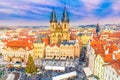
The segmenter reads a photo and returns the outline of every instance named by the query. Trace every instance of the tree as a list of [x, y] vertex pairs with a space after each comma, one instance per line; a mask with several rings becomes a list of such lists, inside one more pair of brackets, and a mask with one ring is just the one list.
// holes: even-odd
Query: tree
[[98, 76], [94, 75], [94, 78], [98, 80], [100, 79]]
[[29, 74], [33, 74], [37, 72], [37, 70], [34, 63], [33, 58], [29, 53], [27, 64], [25, 71]]

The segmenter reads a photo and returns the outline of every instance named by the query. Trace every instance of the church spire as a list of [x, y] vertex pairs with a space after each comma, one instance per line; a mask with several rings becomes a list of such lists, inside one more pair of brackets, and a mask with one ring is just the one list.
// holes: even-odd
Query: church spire
[[50, 22], [57, 22], [56, 15], [54, 8], [53, 6], [53, 10], [52, 10]]
[[68, 13], [66, 7], [67, 6], [65, 6], [63, 14], [62, 21], [64, 21], [67, 22], [65, 21], [69, 22]]
[[98, 35], [100, 31], [100, 27], [98, 23], [97, 22], [96, 29], [96, 34]]

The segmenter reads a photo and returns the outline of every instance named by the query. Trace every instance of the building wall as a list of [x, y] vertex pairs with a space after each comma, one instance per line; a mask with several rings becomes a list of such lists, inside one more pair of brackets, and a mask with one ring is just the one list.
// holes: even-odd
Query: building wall
[[45, 58], [48, 59], [59, 59], [60, 55], [61, 56], [59, 47], [57, 46], [56, 45], [51, 47], [52, 46], [48, 45], [47, 44], [46, 48], [45, 52], [46, 50], [45, 54]]
[[45, 51], [45, 58], [48, 59], [54, 59], [52, 58], [59, 59], [65, 59], [69, 58], [74, 59], [75, 57], [79, 57], [80, 53], [80, 47], [79, 43], [77, 43], [73, 45], [72, 44], [70, 45], [64, 45], [62, 44], [59, 46], [56, 45], [54, 46], [47, 45]]
[[80, 39], [83, 43], [85, 46], [91, 38], [91, 36], [87, 36], [86, 34], [84, 35], [83, 35], [77, 38], [81, 38]]
[[0, 41], [0, 54], [3, 53], [3, 48], [5, 44], [4, 42]]
[[76, 57], [80, 57], [80, 56], [81, 44], [80, 46], [79, 42], [76, 42], [74, 46], [74, 56]]
[[68, 40], [66, 41], [70, 40], [70, 36], [69, 27], [69, 23], [67, 22], [62, 22], [62, 25], [58, 24], [60, 23], [57, 24], [57, 22], [50, 22], [50, 44], [56, 44], [64, 40]]
[[44, 58], [45, 54], [44, 56], [45, 52], [45, 43], [36, 43], [32, 44], [34, 45], [34, 50], [33, 48], [34, 52], [34, 59], [40, 58]]
[[[89, 43], [87, 47], [87, 52], [88, 62], [88, 66], [93, 74], [94, 71], [94, 62], [96, 55], [94, 50], [90, 45]], [[88, 49], [88, 47], [89, 47], [89, 48]]]
[[16, 62], [17, 60], [20, 61], [26, 62], [28, 58], [28, 56], [30, 53], [33, 57], [33, 50], [28, 51], [24, 49], [20, 48], [16, 50], [15, 50], [11, 48], [6, 48], [6, 50], [5, 48], [3, 52], [4, 60], [9, 62], [13, 61], [11, 62]]
[[64, 58], [70, 58], [74, 59], [74, 55], [75, 57], [74, 52], [74, 45], [60, 45], [60, 49], [61, 53], [62, 54], [66, 57]]
[[99, 77], [100, 80], [104, 80], [104, 66], [103, 65], [105, 64], [101, 56], [99, 55], [98, 54], [96, 58], [95, 58], [94, 71], [94, 75]]
[[119, 75], [115, 70], [116, 69], [113, 69], [111, 65], [106, 65], [108, 66], [105, 66], [104, 79], [105, 80], [120, 80], [120, 76]]

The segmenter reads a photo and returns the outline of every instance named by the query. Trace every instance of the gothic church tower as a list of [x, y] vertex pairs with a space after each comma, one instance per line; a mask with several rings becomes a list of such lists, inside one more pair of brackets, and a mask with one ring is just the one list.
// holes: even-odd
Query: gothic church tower
[[67, 10], [65, 6], [64, 10], [62, 20], [61, 19], [62, 24], [61, 26], [60, 22], [57, 22], [56, 15], [54, 8], [53, 9], [51, 14], [50, 25], [50, 44], [59, 44], [63, 41], [65, 40], [66, 41], [70, 40], [70, 36], [69, 27], [69, 20]]

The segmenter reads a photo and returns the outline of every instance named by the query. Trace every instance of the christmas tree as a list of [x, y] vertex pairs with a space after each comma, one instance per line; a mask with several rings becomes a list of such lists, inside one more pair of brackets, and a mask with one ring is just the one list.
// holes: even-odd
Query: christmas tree
[[33, 74], [37, 72], [37, 70], [34, 63], [33, 58], [29, 53], [27, 64], [26, 69], [25, 68], [26, 73], [31, 74]]

